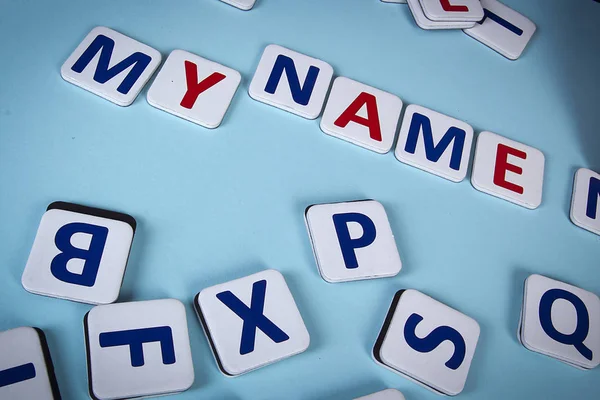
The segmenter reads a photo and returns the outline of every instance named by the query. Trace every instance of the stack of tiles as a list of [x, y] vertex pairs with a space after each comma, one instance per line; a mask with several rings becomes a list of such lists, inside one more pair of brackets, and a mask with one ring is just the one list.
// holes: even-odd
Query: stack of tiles
[[22, 286], [31, 293], [91, 304], [107, 304], [117, 301], [124, 276], [137, 222], [134, 218], [126, 214], [63, 202], [56, 202], [49, 205], [41, 220], [22, 278]]
[[307, 349], [310, 343], [310, 337], [296, 304], [282, 274], [275, 270], [266, 270], [255, 274], [204, 289], [195, 296], [194, 305], [218, 367], [223, 374], [230, 377], [235, 377], [303, 352]]
[[579, 369], [588, 370], [597, 367], [600, 363], [600, 300], [597, 295], [577, 287], [539, 275], [532, 275], [525, 280], [523, 304], [518, 329], [518, 340], [529, 350], [549, 356]]
[[416, 290], [402, 290], [396, 293], [374, 347], [372, 355], [377, 363], [417, 383], [438, 394], [456, 395], [463, 391], [480, 333], [479, 324], [473, 319]]
[[44, 333], [39, 328], [22, 327], [0, 332], [0, 399], [9, 400], [33, 399], [38, 400], [60, 400], [61, 398], [55, 376], [52, 362]]
[[315, 258], [320, 274], [325, 281], [332, 283], [394, 276], [398, 274], [402, 266], [401, 261], [387, 215], [381, 203], [373, 200], [315, 205], [308, 207], [305, 213], [305, 220]]
[[89, 390], [90, 397], [95, 400], [124, 399], [160, 395], [181, 392], [190, 388], [194, 381], [194, 374], [185, 307], [180, 301], [172, 299], [163, 299], [96, 306], [86, 314], [84, 320], [84, 328], [87, 359]]
[[482, 20], [484, 16], [483, 8], [479, 0], [408, 0], [408, 4], [415, 21], [420, 28], [428, 30], [441, 29], [464, 29], [473, 28], [477, 22]]
[[387, 389], [382, 391], [365, 396], [358, 398], [353, 400], [405, 400], [405, 398], [401, 392], [395, 389]]

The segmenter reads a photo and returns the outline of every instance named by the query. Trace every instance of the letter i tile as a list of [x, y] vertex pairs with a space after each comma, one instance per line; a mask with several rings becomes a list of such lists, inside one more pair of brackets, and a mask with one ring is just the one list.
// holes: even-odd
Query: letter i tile
[[194, 305], [220, 371], [225, 375], [231, 377], [237, 376], [303, 352], [307, 349], [310, 343], [310, 337], [296, 304], [282, 274], [275, 270], [266, 270], [249, 276], [204, 289], [195, 298]]
[[87, 358], [90, 397], [95, 400], [122, 399], [161, 395], [185, 391], [194, 383], [194, 373], [185, 308], [180, 301], [172, 299], [155, 300], [113, 304], [94, 307], [84, 318], [84, 328]]
[[174, 50], [168, 57], [147, 93], [147, 100], [149, 104], [157, 108], [207, 128], [215, 128], [220, 125], [230, 105], [236, 91], [241, 81], [241, 76], [239, 72], [214, 62], [182, 50]]
[[314, 255], [320, 274], [324, 280], [331, 283], [396, 276], [402, 268], [402, 264], [386, 212], [382, 204], [373, 200], [360, 201], [326, 204], [313, 205], [307, 208], [305, 214], [305, 220]]
[[480, 327], [475, 320], [424, 294], [415, 290], [401, 290], [395, 295], [373, 350], [373, 359], [379, 364], [438, 394], [451, 395], [458, 395], [464, 388], [480, 334]]
[[62, 202], [56, 202], [49, 205], [41, 220], [22, 278], [22, 286], [31, 293], [92, 304], [108, 304], [117, 300], [123, 279], [136, 227], [136, 220], [127, 214]]
[[585, 370], [597, 367], [600, 363], [600, 298], [595, 294], [569, 284], [543, 276], [535, 274], [528, 277], [525, 281], [523, 303], [517, 336], [520, 342], [529, 350], [549, 356], [577, 368]]

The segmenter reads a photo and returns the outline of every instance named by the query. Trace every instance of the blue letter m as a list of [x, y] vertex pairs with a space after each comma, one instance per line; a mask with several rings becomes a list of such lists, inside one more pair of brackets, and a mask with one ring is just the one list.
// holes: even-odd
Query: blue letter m
[[152, 342], [159, 342], [161, 347], [162, 359], [163, 364], [167, 365], [176, 363], [172, 333], [172, 329], [168, 326], [157, 327], [100, 333], [99, 338], [100, 347], [129, 346], [130, 350], [131, 365], [134, 367], [139, 367], [145, 364], [142, 344]]
[[116, 90], [120, 93], [127, 94], [152, 60], [149, 55], [139, 52], [135, 52], [117, 64], [109, 68], [110, 62], [114, 47], [114, 40], [104, 35], [98, 35], [71, 68], [74, 72], [81, 73], [95, 57], [98, 52], [100, 52], [100, 56], [94, 76], [94, 80], [99, 83], [103, 84], [127, 69], [133, 66]]
[[267, 280], [261, 280], [253, 284], [250, 309], [230, 291], [218, 293], [216, 297], [244, 321], [242, 331], [240, 349], [240, 354], [242, 355], [250, 353], [254, 351], [255, 344], [256, 328], [260, 329], [272, 340], [276, 343], [280, 343], [289, 339], [289, 336], [278, 327], [263, 314], [265, 299]]
[[320, 70], [317, 66], [310, 66], [303, 86], [300, 85], [299, 79], [293, 59], [284, 55], [278, 55], [266, 85], [265, 90], [267, 93], [274, 94], [277, 88], [283, 72], [285, 71], [287, 76], [293, 100], [297, 103], [304, 106], [308, 105], [311, 96]]
[[409, 153], [414, 154], [416, 150], [419, 134], [422, 127], [426, 156], [429, 161], [437, 162], [453, 140], [454, 142], [450, 163], [450, 168], [458, 171], [460, 167], [466, 135], [465, 131], [457, 127], [450, 127], [440, 141], [435, 145], [430, 121], [428, 117], [418, 113], [414, 113], [412, 119], [405, 147], [405, 151]]

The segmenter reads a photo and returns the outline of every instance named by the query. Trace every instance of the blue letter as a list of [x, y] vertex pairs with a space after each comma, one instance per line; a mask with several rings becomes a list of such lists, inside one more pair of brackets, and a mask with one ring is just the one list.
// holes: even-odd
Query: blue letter
[[523, 30], [512, 24], [489, 10], [484, 8], [484, 18], [477, 23], [482, 24], [488, 18], [493, 21], [520, 37], [523, 33]]
[[[57, 232], [55, 238], [55, 245], [62, 252], [55, 256], [51, 263], [51, 271], [52, 275], [61, 281], [82, 286], [90, 287], [94, 286], [103, 252], [108, 233], [108, 228], [84, 223], [70, 223], [60, 228]], [[92, 236], [90, 243], [89, 249], [86, 250], [73, 247], [71, 243], [71, 238], [76, 233], [84, 233]], [[80, 259], [85, 260], [83, 270], [81, 275], [73, 273], [67, 270], [67, 262], [72, 259]]]
[[596, 214], [598, 199], [600, 196], [600, 180], [594, 177], [590, 177], [587, 206], [586, 214], [589, 218], [594, 219], [596, 218]]
[[[542, 328], [546, 334], [557, 342], [568, 345], [573, 345], [583, 357], [591, 361], [593, 357], [592, 351], [583, 344], [589, 332], [589, 318], [588, 311], [583, 301], [573, 293], [560, 289], [550, 289], [541, 298], [539, 308], [539, 317]], [[571, 335], [566, 335], [556, 330], [553, 324], [551, 316], [551, 312], [553, 304], [557, 299], [563, 299], [571, 303], [575, 308], [577, 316], [577, 323], [575, 331]]]
[[429, 118], [424, 115], [418, 113], [414, 113], [411, 122], [407, 139], [405, 146], [405, 151], [412, 154], [415, 153], [419, 135], [422, 126], [425, 150], [427, 159], [433, 162], [437, 162], [453, 140], [454, 142], [450, 163], [450, 168], [458, 171], [460, 167], [466, 134], [465, 131], [457, 127], [450, 127], [436, 146], [434, 142], [431, 125]]
[[[351, 269], [358, 268], [358, 261], [354, 249], [366, 247], [373, 243], [376, 237], [376, 229], [372, 220], [364, 214], [356, 213], [345, 213], [343, 214], [337, 214], [333, 215], [333, 220], [345, 264], [347, 269]], [[347, 225], [350, 221], [360, 224], [364, 233], [360, 238], [352, 239]]]
[[313, 90], [320, 70], [318, 67], [310, 66], [303, 86], [301, 86], [293, 59], [284, 55], [278, 55], [273, 68], [266, 85], [265, 90], [267, 93], [274, 94], [284, 71], [285, 70], [293, 99], [297, 103], [306, 106], [309, 102]]
[[414, 312], [407, 320], [404, 330], [405, 339], [409, 346], [415, 350], [422, 353], [427, 353], [432, 351], [437, 348], [440, 344], [447, 340], [453, 343], [454, 347], [454, 352], [451, 358], [444, 364], [449, 368], [453, 370], [458, 369], [464, 360], [466, 353], [466, 344], [461, 334], [453, 328], [446, 326], [442, 326], [435, 329], [428, 335], [422, 339], [415, 335], [415, 328], [424, 318]]
[[6, 369], [0, 371], [0, 388], [6, 386], [27, 380], [35, 378], [36, 375], [36, 371], [33, 363], [28, 363], [15, 367]]
[[81, 73], [95, 57], [100, 50], [100, 55], [96, 70], [94, 74], [94, 80], [99, 83], [103, 84], [133, 65], [133, 67], [119, 86], [116, 91], [126, 95], [152, 60], [149, 55], [139, 52], [135, 52], [117, 64], [110, 68], [109, 67], [114, 47], [114, 41], [109, 37], [102, 35], [98, 35], [71, 68], [74, 72]]
[[240, 354], [242, 355], [254, 352], [256, 328], [260, 329], [263, 332], [272, 340], [276, 343], [280, 343], [289, 339], [289, 336], [278, 327], [263, 314], [265, 299], [267, 280], [261, 280], [253, 284], [250, 309], [230, 291], [218, 293], [216, 297], [244, 321], [242, 331], [240, 349]]
[[148, 328], [101, 333], [99, 336], [100, 348], [129, 345], [131, 362], [132, 367], [139, 367], [144, 365], [143, 343], [156, 342], [160, 342], [162, 357], [162, 362], [167, 365], [175, 363], [175, 354], [171, 328], [167, 326]]

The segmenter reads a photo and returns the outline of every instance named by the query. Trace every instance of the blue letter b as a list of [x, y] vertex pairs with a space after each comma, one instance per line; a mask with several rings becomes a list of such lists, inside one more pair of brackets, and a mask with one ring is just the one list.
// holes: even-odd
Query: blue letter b
[[[376, 237], [376, 230], [375, 225], [371, 219], [364, 214], [356, 213], [346, 213], [342, 214], [337, 214], [333, 215], [333, 220], [344, 261], [346, 268], [351, 269], [358, 268], [358, 261], [355, 253], [355, 249], [365, 247], [371, 245], [374, 241]], [[359, 224], [362, 228], [363, 234], [360, 238], [352, 239], [348, 228], [348, 222], [354, 222]]]
[[[51, 263], [51, 272], [54, 277], [64, 282], [82, 286], [90, 287], [94, 286], [106, 241], [108, 233], [108, 228], [84, 223], [70, 223], [60, 228], [57, 232], [55, 238], [55, 245], [62, 252], [55, 256]], [[71, 243], [71, 239], [75, 233], [82, 233], [91, 235], [91, 239], [89, 249], [82, 249], [74, 247]], [[73, 259], [80, 259], [85, 261], [82, 273], [76, 274], [67, 270], [67, 263]]]

